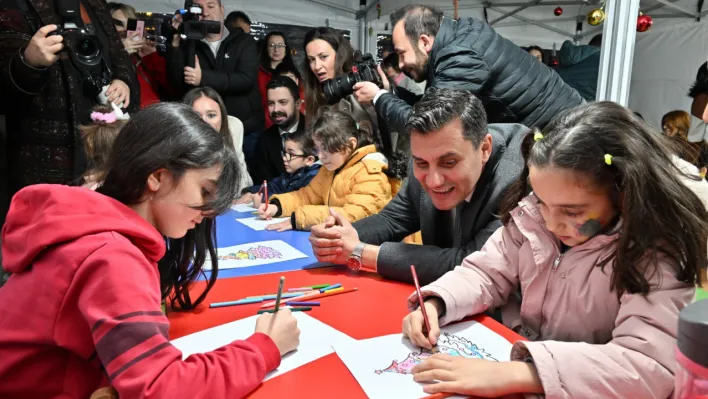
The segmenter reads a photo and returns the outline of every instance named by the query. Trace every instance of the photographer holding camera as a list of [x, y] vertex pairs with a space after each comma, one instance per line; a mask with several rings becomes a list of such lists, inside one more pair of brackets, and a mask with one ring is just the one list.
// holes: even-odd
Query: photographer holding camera
[[320, 108], [325, 105], [336, 105], [337, 109], [349, 113], [357, 122], [368, 121], [374, 128], [374, 137], [380, 152], [384, 154], [389, 162], [387, 174], [400, 181], [406, 176], [406, 160], [401, 154], [394, 152], [390, 134], [380, 122], [372, 105], [359, 103], [352, 93], [355, 83], [362, 80], [372, 81], [381, 84], [373, 58], [369, 55], [357, 57], [349, 41], [340, 33], [334, 29], [326, 27], [318, 27], [306, 33], [304, 42], [308, 65], [305, 71], [304, 78], [306, 110], [306, 123], [308, 127], [316, 117]]
[[139, 93], [131, 64], [111, 20], [105, 1], [101, 0], [51, 1], [27, 0], [0, 0], [0, 76], [1, 98], [0, 113], [6, 115], [9, 166], [8, 187], [10, 196], [24, 186], [40, 183], [68, 184], [83, 174], [87, 166], [77, 127], [90, 122], [91, 109], [103, 100], [115, 103], [131, 113], [138, 104]]
[[[258, 85], [259, 53], [255, 39], [241, 29], [224, 27], [224, 7], [219, 0], [196, 0], [187, 4], [185, 12], [178, 16], [179, 25], [175, 24], [179, 32], [175, 35], [167, 55], [168, 72], [171, 83], [185, 92], [193, 87], [210, 87], [216, 90], [224, 100], [228, 114], [236, 117], [244, 124], [245, 142], [250, 141], [249, 136], [263, 130], [265, 122]], [[249, 155], [245, 144], [244, 152]], [[193, 49], [194, 56], [189, 55]]]
[[[418, 82], [427, 81], [427, 87], [466, 89], [480, 99], [484, 105], [489, 123], [520, 123], [529, 127], [543, 128], [555, 115], [564, 110], [583, 103], [583, 99], [578, 92], [563, 82], [560, 76], [547, 66], [540, 63], [531, 55], [494, 31], [486, 22], [472, 18], [462, 18], [455, 20], [443, 16], [442, 12], [424, 5], [408, 5], [391, 14], [392, 40], [400, 59], [399, 65], [406, 74]], [[355, 88], [355, 95], [360, 103], [374, 103], [377, 113], [382, 116], [393, 130], [402, 132], [412, 110], [411, 106], [393, 94], [369, 82], [360, 82]]]

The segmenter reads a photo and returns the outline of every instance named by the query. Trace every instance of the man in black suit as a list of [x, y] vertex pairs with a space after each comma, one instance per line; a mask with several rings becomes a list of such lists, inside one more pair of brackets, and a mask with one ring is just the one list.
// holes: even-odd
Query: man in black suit
[[269, 181], [285, 173], [283, 158], [283, 151], [284, 135], [298, 131], [303, 131], [305, 127], [305, 118], [299, 111], [301, 102], [298, 87], [293, 80], [285, 76], [276, 76], [267, 84], [267, 97], [268, 109], [273, 125], [262, 133], [256, 145], [254, 153], [254, 161], [249, 166], [255, 185], [265, 180]]

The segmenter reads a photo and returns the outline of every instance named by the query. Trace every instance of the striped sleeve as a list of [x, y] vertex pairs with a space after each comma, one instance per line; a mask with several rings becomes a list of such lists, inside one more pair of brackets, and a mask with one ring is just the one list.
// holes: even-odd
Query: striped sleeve
[[133, 398], [171, 398], [178, 397], [241, 398], [258, 386], [267, 372], [276, 368], [280, 361], [279, 351], [271, 339], [264, 334], [256, 334], [243, 341], [236, 341], [212, 352], [193, 355], [183, 361], [181, 352], [170, 344], [168, 337], [169, 322], [161, 310], [159, 274], [155, 265], [151, 265], [137, 248], [130, 244], [117, 242], [106, 245], [85, 259], [71, 284], [78, 297], [78, 308], [91, 330], [96, 355], [105, 370], [111, 384], [117, 391], [120, 397]]

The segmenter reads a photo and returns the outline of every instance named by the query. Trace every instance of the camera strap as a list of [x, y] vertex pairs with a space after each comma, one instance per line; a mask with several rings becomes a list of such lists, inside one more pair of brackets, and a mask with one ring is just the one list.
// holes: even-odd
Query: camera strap
[[34, 10], [30, 11], [28, 4], [28, 0], [16, 0], [17, 6], [22, 13], [31, 31], [32, 36], [38, 31], [39, 27], [37, 22], [38, 18]]

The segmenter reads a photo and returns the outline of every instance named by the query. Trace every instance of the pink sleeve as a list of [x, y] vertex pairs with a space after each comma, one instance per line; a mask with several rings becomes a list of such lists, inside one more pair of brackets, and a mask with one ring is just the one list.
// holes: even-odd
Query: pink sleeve
[[481, 249], [467, 256], [462, 263], [429, 285], [422, 287], [421, 292], [424, 297], [435, 296], [439, 297], [445, 302], [445, 313], [440, 322], [441, 326], [461, 319], [467, 316], [482, 313], [488, 309], [502, 306], [506, 301], [509, 295], [517, 289], [519, 284], [518, 269], [518, 254], [523, 238], [521, 233], [512, 222], [496, 230]]
[[260, 384], [266, 373], [276, 368], [280, 362], [279, 350], [267, 335], [255, 334], [243, 341], [236, 341], [212, 352], [192, 355], [183, 361], [181, 352], [168, 341], [169, 322], [161, 310], [158, 272], [134, 246], [117, 241], [106, 245], [93, 253], [82, 263], [72, 283], [78, 299], [78, 307], [92, 332], [96, 355], [103, 366], [111, 384], [122, 398], [242, 398]]
[[621, 297], [621, 306], [616, 319], [612, 340], [605, 345], [551, 341], [527, 342], [517, 342], [512, 351], [512, 360], [522, 360], [530, 355], [533, 359], [544, 388], [546, 399], [593, 397], [608, 399], [632, 398], [665, 399], [670, 396], [674, 385], [676, 332], [679, 311], [691, 302], [696, 288], [678, 281], [665, 266], [660, 274], [652, 283], [653, 292], [646, 296], [626, 294]]

